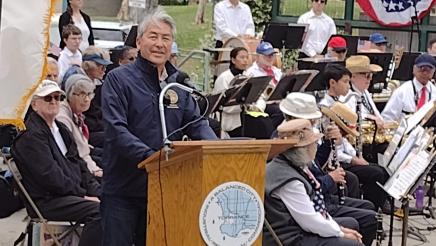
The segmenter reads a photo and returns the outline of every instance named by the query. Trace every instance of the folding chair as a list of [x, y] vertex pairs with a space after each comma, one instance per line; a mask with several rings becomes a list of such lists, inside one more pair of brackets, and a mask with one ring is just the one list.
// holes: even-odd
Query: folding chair
[[[28, 213], [29, 220], [25, 230], [14, 243], [14, 246], [19, 244], [24, 245], [26, 235], [28, 235], [28, 245], [31, 246], [33, 245], [31, 240], [33, 231], [33, 226], [38, 223], [42, 224], [50, 236], [53, 241], [53, 245], [59, 246], [63, 245], [62, 240], [72, 233], [76, 233], [79, 238], [81, 236], [77, 230], [81, 225], [80, 223], [67, 222], [57, 222], [49, 221], [45, 219], [36, 205], [25, 188], [22, 182], [23, 178], [15, 162], [14, 162], [10, 153], [10, 148], [5, 147], [1, 149], [3, 160], [7, 165], [13, 176], [15, 182], [19, 189], [19, 194], [26, 206], [25, 206]], [[52, 229], [59, 225], [61, 223], [64, 225], [68, 225], [68, 229], [64, 231], [58, 235], [55, 234]], [[32, 218], [29, 214], [29, 206], [31, 207], [37, 216], [37, 218]]]

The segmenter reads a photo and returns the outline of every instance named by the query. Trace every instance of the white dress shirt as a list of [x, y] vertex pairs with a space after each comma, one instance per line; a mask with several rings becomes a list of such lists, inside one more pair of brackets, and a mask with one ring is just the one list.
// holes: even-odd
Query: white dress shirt
[[81, 65], [82, 61], [82, 54], [78, 50], [74, 53], [70, 51], [67, 47], [64, 47], [64, 48], [60, 53], [58, 60], [59, 73], [59, 77], [60, 77], [59, 81], [62, 81], [62, 79], [68, 69], [74, 64]]
[[[363, 92], [366, 102], [368, 102], [368, 106], [373, 110], [374, 114], [371, 114], [369, 109], [365, 106], [363, 102], [362, 101], [361, 107], [363, 119], [367, 119], [369, 115], [373, 115], [381, 119], [383, 119], [373, 100], [371, 95], [367, 89]], [[357, 112], [357, 98], [353, 96], [348, 100], [345, 104], [355, 112]], [[353, 84], [352, 86], [355, 93], [356, 92], [360, 97], [362, 96], [362, 92], [357, 89]], [[348, 97], [353, 91], [349, 90], [348, 94], [345, 96]]]
[[282, 200], [286, 206], [292, 217], [296, 222], [304, 231], [316, 234], [322, 237], [343, 237], [343, 233], [339, 225], [334, 221], [330, 215], [326, 218], [320, 213], [314, 210], [313, 203], [307, 193], [303, 183], [297, 180], [294, 180], [283, 186], [273, 193], [272, 196]]
[[254, 37], [255, 32], [255, 28], [250, 8], [247, 4], [240, 2], [235, 6], [228, 0], [223, 0], [215, 5], [214, 12], [214, 19], [216, 32], [215, 39], [222, 41], [229, 38], [234, 37], [246, 34]]
[[337, 145], [336, 149], [337, 151], [337, 157], [339, 162], [343, 162], [349, 164], [350, 164], [353, 157], [356, 156], [356, 152], [355, 148], [351, 145], [345, 137], [343, 137], [342, 140], [342, 144]]
[[[382, 113], [382, 116], [385, 121], [393, 121], [398, 122], [408, 113], [412, 113], [416, 112], [416, 103], [420, 97], [423, 86], [415, 77], [412, 81], [408, 81], [404, 83], [398, 88], [394, 90], [391, 96]], [[427, 93], [426, 98], [427, 102], [436, 100], [436, 87], [429, 81], [426, 86]]]
[[[241, 119], [240, 114], [242, 111], [241, 107], [238, 105], [234, 106], [223, 107], [223, 109], [221, 126], [223, 131], [231, 131], [241, 126]], [[230, 83], [234, 77], [230, 69], [228, 69], [218, 76], [215, 82], [214, 87], [212, 92], [213, 94], [227, 90], [230, 86]]]
[[54, 138], [57, 145], [61, 151], [64, 156], [65, 156], [67, 152], [67, 148], [57, 125], [54, 121], [52, 127], [50, 127], [50, 130]]
[[318, 16], [311, 10], [304, 14], [299, 17], [297, 23], [302, 24], [309, 24], [308, 31], [306, 32], [304, 41], [301, 50], [304, 53], [311, 58], [317, 54], [321, 54], [329, 39], [331, 35], [336, 34], [336, 27], [333, 19], [324, 13]]

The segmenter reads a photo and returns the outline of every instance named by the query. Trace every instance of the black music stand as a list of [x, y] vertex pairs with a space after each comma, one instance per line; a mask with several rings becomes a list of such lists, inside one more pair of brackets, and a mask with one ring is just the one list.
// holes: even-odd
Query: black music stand
[[415, 60], [421, 53], [417, 52], [404, 52], [401, 58], [400, 64], [399, 65], [397, 69], [395, 69], [393, 74], [392, 79], [402, 81], [407, 81], [412, 79], [413, 77], [413, 68]]
[[387, 79], [388, 69], [389, 67], [393, 57], [393, 53], [358, 53], [358, 55], [362, 55], [366, 56], [370, 59], [370, 63], [372, 64], [376, 64], [382, 67], [383, 69], [382, 71], [374, 74], [370, 85], [368, 89], [369, 92], [374, 93], [380, 93], [382, 89], [382, 88], [378, 89], [374, 89], [374, 84], [379, 83], [383, 83], [383, 89], [387, 87], [386, 77]]
[[[251, 104], [256, 102], [267, 87], [272, 78], [271, 76], [259, 76], [261, 77], [241, 78], [235, 81], [234, 86], [236, 87], [236, 91], [230, 97], [228, 101], [224, 106], [233, 106], [243, 104]], [[244, 82], [238, 82], [242, 80]]]
[[127, 37], [125, 41], [125, 45], [130, 46], [136, 48], [137, 48], [136, 44], [137, 34], [138, 25], [133, 25], [135, 26], [132, 26]]
[[280, 101], [286, 97], [288, 93], [294, 92], [303, 91], [311, 81], [311, 77], [313, 78], [319, 72], [315, 70], [303, 70], [298, 73], [287, 75], [281, 79], [268, 99], [268, 101]]
[[270, 22], [265, 28], [262, 40], [266, 41], [272, 44], [273, 48], [284, 49], [300, 49], [303, 42], [303, 37], [306, 30], [308, 26], [307, 24], [281, 23], [277, 22]]
[[298, 69], [301, 70], [315, 70], [320, 71], [304, 89], [304, 91], [319, 91], [326, 90], [327, 88], [326, 82], [323, 75], [323, 72], [327, 64], [334, 64], [332, 63], [339, 64], [345, 66], [345, 62], [341, 61], [332, 61], [326, 62], [328, 61], [317, 62], [305, 61], [303, 57], [303, 60], [299, 60], [298, 63]]
[[[236, 90], [230, 97], [226, 104], [223, 106], [233, 106], [240, 105], [244, 112], [247, 108], [243, 105], [248, 105], [256, 102], [265, 90], [269, 84], [272, 78], [271, 76], [262, 76], [260, 77], [252, 77], [246, 78], [242, 77], [236, 80], [233, 85], [234, 85]], [[242, 124], [241, 129], [242, 136], [245, 136], [244, 124]], [[245, 113], [241, 116], [244, 117]], [[241, 120], [244, 122], [244, 118]]]

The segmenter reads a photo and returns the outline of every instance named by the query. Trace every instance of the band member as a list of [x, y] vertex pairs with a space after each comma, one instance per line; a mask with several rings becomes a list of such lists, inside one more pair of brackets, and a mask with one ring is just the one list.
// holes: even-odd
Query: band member
[[343, 66], [339, 64], [328, 64], [325, 68], [323, 73], [325, 82], [326, 84], [327, 92], [324, 98], [320, 101], [320, 105], [329, 107], [336, 101], [338, 101], [341, 96], [345, 96], [348, 92], [350, 88], [350, 79], [352, 75], [350, 71]]
[[385, 121], [394, 121], [398, 122], [407, 115], [415, 112], [428, 102], [432, 102], [436, 100], [436, 86], [430, 82], [435, 72], [436, 62], [433, 56], [426, 54], [422, 54], [416, 58], [413, 70], [414, 77], [413, 80], [405, 82], [397, 89], [393, 93], [385, 107], [382, 113], [382, 116]]
[[332, 58], [338, 61], [343, 61], [346, 59], [347, 49], [347, 44], [346, 40], [342, 37], [338, 36], [331, 38], [327, 45], [327, 52], [325, 56], [325, 58]]
[[333, 122], [341, 128], [343, 137], [341, 144], [337, 145], [337, 158], [341, 163], [343, 168], [357, 175], [362, 186], [363, 194], [364, 199], [371, 201], [375, 206], [376, 210], [383, 207], [386, 200], [386, 193], [379, 187], [377, 183], [384, 184], [389, 177], [386, 171], [381, 167], [376, 164], [371, 164], [362, 157], [358, 156], [354, 147], [350, 144], [345, 136], [350, 135], [358, 137], [359, 133], [355, 130], [357, 122], [357, 114], [351, 110], [348, 106], [339, 102], [335, 102], [331, 107], [322, 107], [321, 110], [327, 116], [330, 121], [335, 121]]
[[[377, 126], [382, 127], [384, 122], [379, 111], [375, 105], [369, 92], [368, 91], [373, 74], [374, 73], [382, 71], [382, 68], [378, 65], [374, 64], [370, 64], [370, 59], [366, 56], [360, 55], [355, 56], [350, 56], [346, 61], [346, 68], [352, 73], [351, 80], [351, 89], [347, 96], [352, 92], [356, 92], [360, 96], [361, 104], [361, 108], [363, 119], [367, 119], [372, 120], [376, 122]], [[357, 101], [356, 97], [351, 97], [349, 101], [345, 103], [352, 109], [356, 109]]]
[[[265, 207], [266, 217], [283, 245], [362, 245], [362, 235], [357, 231], [358, 227], [357, 221], [353, 218], [347, 217], [333, 219], [326, 209], [320, 185], [308, 168], [308, 164], [315, 158], [316, 150], [316, 142], [323, 136], [313, 132], [310, 120], [298, 119], [281, 123], [277, 130], [279, 138], [286, 139], [293, 138], [299, 140], [294, 148], [289, 149], [273, 159], [266, 167], [266, 178]], [[265, 231], [263, 239], [263, 245], [276, 245], [270, 231]]]
[[313, 57], [318, 54], [321, 54], [329, 39], [331, 35], [336, 34], [336, 27], [334, 22], [332, 18], [327, 15], [323, 12], [327, 4], [327, 0], [312, 0], [312, 6], [311, 10], [305, 13], [299, 17], [297, 23], [302, 24], [309, 24], [308, 30], [305, 35], [305, 37], [300, 54], [300, 58], [309, 57]]

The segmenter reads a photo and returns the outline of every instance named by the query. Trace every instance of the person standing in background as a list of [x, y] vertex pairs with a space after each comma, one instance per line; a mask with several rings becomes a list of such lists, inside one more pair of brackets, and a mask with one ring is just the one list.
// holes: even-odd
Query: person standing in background
[[[66, 11], [60, 16], [59, 21], [59, 32], [61, 37], [64, 26], [69, 24], [73, 24], [78, 27], [81, 31], [82, 36], [82, 40], [79, 48], [82, 52], [91, 45], [94, 45], [94, 38], [91, 25], [91, 21], [90, 17], [81, 10], [84, 4], [84, 0], [68, 0], [67, 7]], [[60, 47], [62, 50], [65, 46], [65, 43], [63, 39], [61, 39], [60, 43]]]
[[309, 57], [313, 57], [318, 54], [321, 54], [329, 39], [331, 35], [336, 34], [336, 27], [334, 22], [332, 18], [327, 15], [323, 12], [325, 7], [327, 3], [327, 0], [312, 0], [312, 6], [311, 10], [300, 16], [297, 22], [299, 24], [309, 24], [308, 30], [305, 34], [305, 38], [302, 46], [300, 54], [300, 58]]

